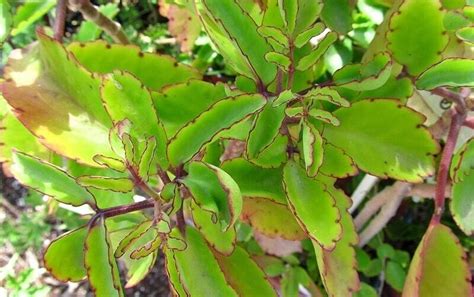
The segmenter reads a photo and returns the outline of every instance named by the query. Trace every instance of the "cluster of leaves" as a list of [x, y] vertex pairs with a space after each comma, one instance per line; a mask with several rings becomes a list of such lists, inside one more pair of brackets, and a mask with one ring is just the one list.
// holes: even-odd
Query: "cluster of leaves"
[[[89, 207], [93, 213], [88, 223], [55, 239], [44, 253], [45, 267], [60, 281], [79, 281], [87, 277], [97, 296], [123, 296], [117, 260], [127, 268], [125, 288], [135, 285], [147, 275], [160, 251], [164, 256], [172, 290], [175, 295], [277, 296], [269, 277], [283, 275], [282, 289], [287, 297], [296, 295], [299, 283], [318, 296], [319, 290], [305, 270], [294, 261], [252, 256], [237, 240], [245, 225], [266, 237], [311, 242], [320, 277], [328, 296], [369, 296], [367, 285], [361, 284], [356, 266], [369, 278], [379, 262], [390, 285], [407, 296], [471, 296], [470, 274], [464, 251], [449, 228], [433, 220], [413, 258], [404, 283], [407, 256], [387, 245], [375, 247], [378, 259], [372, 260], [354, 249], [358, 239], [350, 213], [350, 198], [334, 185], [338, 179], [356, 175], [359, 169], [372, 175], [415, 183], [435, 174], [435, 156], [441, 148], [423, 125], [425, 118], [404, 104], [414, 89], [431, 91], [440, 87], [474, 87], [474, 62], [471, 58], [472, 7], [460, 0], [395, 0], [371, 42], [352, 31], [354, 42], [367, 49], [360, 61], [331, 72], [327, 51], [343, 47], [342, 37], [352, 30], [353, 1], [278, 0], [198, 0], [173, 3], [162, 14], [182, 20], [184, 14], [191, 23], [174, 23], [176, 37], [185, 50], [197, 35], [193, 24], [198, 20], [220, 54], [237, 75], [234, 85], [204, 82], [202, 72], [164, 55], [144, 53], [138, 47], [94, 41], [98, 33], [65, 46], [38, 29], [38, 44], [11, 53], [1, 91], [11, 110], [3, 115], [0, 154], [14, 176], [22, 183], [65, 204]], [[474, 144], [471, 140], [456, 155], [450, 170], [453, 184], [451, 210], [460, 228], [470, 236], [474, 231], [472, 188]], [[137, 202], [135, 194], [147, 197]]]

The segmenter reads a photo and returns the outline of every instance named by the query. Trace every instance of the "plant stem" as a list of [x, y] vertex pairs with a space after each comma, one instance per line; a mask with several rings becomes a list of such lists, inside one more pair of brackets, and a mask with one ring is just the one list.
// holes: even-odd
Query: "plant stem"
[[99, 11], [95, 6], [91, 4], [89, 0], [69, 0], [69, 8], [73, 11], [79, 11], [83, 15], [85, 19], [93, 22], [113, 38], [115, 42], [123, 44], [129, 44], [129, 41], [125, 34], [122, 30], [120, 24], [111, 20], [101, 13]]
[[432, 90], [431, 93], [442, 97], [456, 104], [456, 109], [459, 113], [463, 114], [466, 112], [466, 108], [465, 97], [461, 94], [451, 91], [446, 88], [442, 87], [439, 87]]
[[453, 114], [451, 122], [447, 139], [443, 150], [441, 159], [438, 171], [436, 188], [435, 195], [435, 211], [431, 220], [431, 224], [436, 224], [440, 222], [441, 216], [444, 210], [445, 200], [445, 193], [448, 182], [449, 175], [449, 171], [457, 140], [459, 135], [460, 129], [464, 122], [466, 117], [466, 113], [460, 113], [455, 110], [452, 110]]
[[64, 35], [65, 27], [65, 23], [67, 11], [67, 0], [58, 0], [56, 8], [56, 16], [54, 24], [54, 39], [60, 42], [62, 42], [63, 37]]
[[117, 216], [125, 214], [132, 212], [154, 207], [156, 202], [152, 199], [146, 199], [148, 200], [141, 201], [133, 204], [117, 206], [118, 207], [113, 207], [101, 210], [92, 217], [89, 222], [89, 226], [93, 226], [98, 219], [102, 217], [103, 219]]

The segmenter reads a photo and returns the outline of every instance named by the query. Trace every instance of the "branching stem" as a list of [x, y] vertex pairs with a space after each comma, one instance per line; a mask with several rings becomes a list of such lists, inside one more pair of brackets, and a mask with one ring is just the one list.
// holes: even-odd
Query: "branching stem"
[[54, 39], [60, 42], [62, 42], [65, 30], [65, 26], [67, 10], [67, 0], [58, 0], [56, 8], [56, 15], [54, 25]]
[[73, 11], [77, 11], [81, 12], [85, 19], [93, 22], [109, 35], [112, 37], [115, 42], [123, 44], [129, 44], [129, 41], [122, 29], [120, 24], [111, 20], [101, 13], [99, 11], [95, 6], [91, 4], [89, 0], [69, 0], [69, 8]]

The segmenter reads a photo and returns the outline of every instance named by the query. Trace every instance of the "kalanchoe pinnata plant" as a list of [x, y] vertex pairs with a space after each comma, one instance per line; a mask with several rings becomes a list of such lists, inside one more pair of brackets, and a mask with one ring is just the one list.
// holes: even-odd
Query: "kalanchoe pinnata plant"
[[[335, 186], [336, 180], [363, 172], [410, 183], [419, 183], [436, 174], [437, 184], [434, 216], [413, 258], [402, 296], [472, 296], [471, 277], [464, 252], [452, 231], [441, 223], [448, 177], [453, 181], [451, 211], [459, 227], [468, 235], [474, 234], [474, 144], [471, 140], [454, 153], [461, 125], [473, 126], [466, 99], [474, 82], [474, 67], [468, 30], [472, 29], [472, 8], [462, 0], [395, 0], [359, 64], [346, 65], [323, 82], [325, 52], [351, 29], [353, 1], [293, 0], [244, 1], [232, 0], [189, 0], [182, 9], [199, 18], [213, 45], [237, 74], [235, 85], [205, 82], [200, 72], [167, 56], [145, 53], [130, 45], [111, 45], [101, 41], [63, 45], [38, 29], [38, 43], [11, 54], [0, 90], [11, 110], [3, 119], [1, 155], [13, 175], [22, 183], [67, 205], [88, 206], [94, 212], [87, 225], [57, 237], [44, 252], [44, 266], [60, 281], [78, 281], [87, 278], [97, 296], [123, 296], [123, 287], [134, 286], [147, 275], [160, 253], [165, 258], [171, 291], [178, 296], [277, 296], [277, 290], [262, 269], [237, 241], [239, 226], [245, 223], [267, 237], [291, 240], [311, 239], [324, 287], [329, 296], [353, 296], [360, 288], [354, 247], [359, 240], [349, 211], [351, 200]], [[442, 148], [424, 125], [424, 116], [406, 106], [406, 99], [416, 90], [426, 90], [452, 101], [450, 128], [438, 166], [436, 158]], [[118, 261], [126, 267], [126, 284], [120, 282]], [[134, 193], [147, 198], [137, 203]], [[455, 13], [467, 21], [461, 23]]]

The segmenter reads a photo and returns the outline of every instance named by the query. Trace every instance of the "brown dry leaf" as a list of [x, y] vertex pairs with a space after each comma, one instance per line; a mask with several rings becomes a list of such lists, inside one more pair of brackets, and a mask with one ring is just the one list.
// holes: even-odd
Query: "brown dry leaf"
[[264, 235], [255, 231], [254, 232], [254, 237], [260, 246], [267, 254], [274, 255], [280, 257], [291, 255], [293, 253], [302, 251], [301, 241], [292, 241], [283, 239], [278, 237], [275, 238], [271, 238]]
[[168, 29], [172, 36], [176, 38], [176, 42], [180, 44], [180, 48], [182, 52], [188, 52], [192, 50], [194, 43], [198, 37], [201, 31], [201, 23], [196, 13], [192, 11], [187, 7], [182, 7], [174, 4], [170, 4], [166, 3], [166, 0], [160, 0], [160, 14], [168, 18], [169, 20], [168, 25]]

